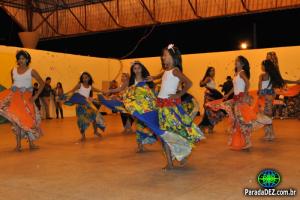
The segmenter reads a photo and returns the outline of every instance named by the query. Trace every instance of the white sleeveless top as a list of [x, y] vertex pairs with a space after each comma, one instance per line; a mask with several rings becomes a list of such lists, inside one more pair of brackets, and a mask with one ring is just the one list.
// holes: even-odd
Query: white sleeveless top
[[169, 95], [174, 94], [176, 94], [178, 86], [180, 81], [179, 78], [173, 75], [173, 70], [168, 70], [170, 71], [165, 71], [162, 77], [162, 80], [161, 87], [160, 91], [158, 95], [159, 98], [163, 98], [164, 99], [169, 98]]
[[90, 94], [92, 87], [90, 86], [87, 88], [84, 87], [82, 83], [80, 86], [80, 87], [77, 92], [83, 96], [87, 98], [91, 97], [90, 96]]
[[205, 85], [209, 88], [212, 89], [216, 89], [216, 84], [214, 80], [213, 79], [209, 79], [211, 80]]
[[272, 84], [270, 84], [270, 76], [269, 79], [265, 81], [262, 81], [262, 85], [261, 89], [263, 90], [264, 89], [272, 89]]
[[17, 72], [17, 68], [14, 68], [13, 71], [13, 82], [14, 80], [13, 86], [17, 87], [18, 88], [32, 88], [32, 74], [31, 76], [32, 69], [30, 68], [28, 68], [26, 72], [22, 74], [20, 74]]
[[245, 86], [246, 86], [245, 82], [240, 76], [240, 72], [244, 71], [243, 70], [241, 71], [234, 77], [233, 81], [234, 95], [237, 95], [242, 92], [245, 92]]
[[134, 85], [137, 85], [139, 82], [135, 79]]

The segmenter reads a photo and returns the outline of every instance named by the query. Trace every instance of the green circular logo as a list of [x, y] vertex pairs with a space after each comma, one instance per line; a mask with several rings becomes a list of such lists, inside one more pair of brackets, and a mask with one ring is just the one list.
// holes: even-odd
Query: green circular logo
[[281, 178], [280, 174], [276, 171], [272, 169], [264, 169], [258, 174], [257, 179], [258, 182], [261, 187], [266, 188], [274, 188], [281, 182]]

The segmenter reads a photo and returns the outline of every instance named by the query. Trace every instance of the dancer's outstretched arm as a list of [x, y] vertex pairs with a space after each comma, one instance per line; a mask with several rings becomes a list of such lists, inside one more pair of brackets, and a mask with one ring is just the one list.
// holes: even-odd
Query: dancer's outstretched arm
[[113, 89], [109, 89], [107, 93], [117, 93], [122, 91], [126, 89], [127, 88], [129, 83], [128, 82], [128, 81], [124, 82], [120, 87]]
[[94, 87], [92, 87], [92, 89], [94, 92], [103, 93], [105, 93], [103, 91]]
[[300, 80], [295, 81], [289, 80], [285, 80], [283, 81], [287, 84], [300, 84]]
[[80, 83], [78, 83], [74, 88], [66, 93], [66, 94], [73, 93], [80, 88]]
[[145, 79], [149, 82], [154, 81], [154, 80], [161, 79], [163, 75], [164, 72], [159, 73], [158, 75], [154, 76], [149, 76]]

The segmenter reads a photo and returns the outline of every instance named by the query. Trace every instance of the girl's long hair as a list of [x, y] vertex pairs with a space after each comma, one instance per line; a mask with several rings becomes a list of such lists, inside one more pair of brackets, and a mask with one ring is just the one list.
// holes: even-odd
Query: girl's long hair
[[270, 60], [264, 60], [262, 63], [265, 69], [265, 72], [269, 75], [270, 79], [270, 81], [269, 85], [272, 84], [272, 88], [282, 88], [284, 85], [284, 81], [281, 75], [277, 69], [276, 68], [275, 64]]
[[[131, 86], [135, 84], [136, 74], [135, 74], [133, 69], [136, 64], [140, 66], [141, 68], [141, 70], [142, 78], [145, 79], [149, 76], [150, 76], [150, 74], [146, 67], [140, 62], [139, 61], [135, 61], [131, 66], [130, 71], [129, 86]], [[152, 82], [147, 82], [147, 83], [150, 88], [154, 88], [154, 83]]]
[[210, 77], [210, 73], [213, 68], [214, 70], [214, 67], [210, 66], [209, 66], [206, 71], [204, 76], [201, 81], [202, 82], [208, 77]]
[[237, 58], [240, 62], [242, 64], [242, 68], [245, 72], [248, 79], [250, 79], [250, 66], [248, 60], [243, 56], [238, 56]]

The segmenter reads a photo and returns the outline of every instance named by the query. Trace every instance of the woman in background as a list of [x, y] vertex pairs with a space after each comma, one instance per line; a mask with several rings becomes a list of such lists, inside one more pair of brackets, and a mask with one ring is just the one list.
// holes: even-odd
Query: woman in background
[[57, 120], [59, 117], [59, 113], [60, 111], [61, 119], [63, 119], [64, 118], [63, 113], [63, 109], [62, 107], [64, 90], [63, 89], [61, 81], [60, 83], [59, 81], [53, 91], [55, 100], [56, 112], [56, 116]]
[[[200, 87], [205, 87], [206, 89], [204, 97], [204, 115], [201, 122], [198, 125], [200, 129], [204, 131], [207, 127], [209, 134], [213, 133], [214, 124], [215, 124], [222, 119], [225, 115], [225, 113], [221, 112], [214, 112], [209, 113], [210, 111], [211, 110], [207, 110], [205, 104], [211, 101], [223, 98], [223, 96], [216, 88], [216, 84], [214, 80], [215, 74], [215, 68], [210, 66], [211, 67], [208, 67], [204, 76], [200, 82]], [[213, 117], [210, 116], [213, 115]]]

